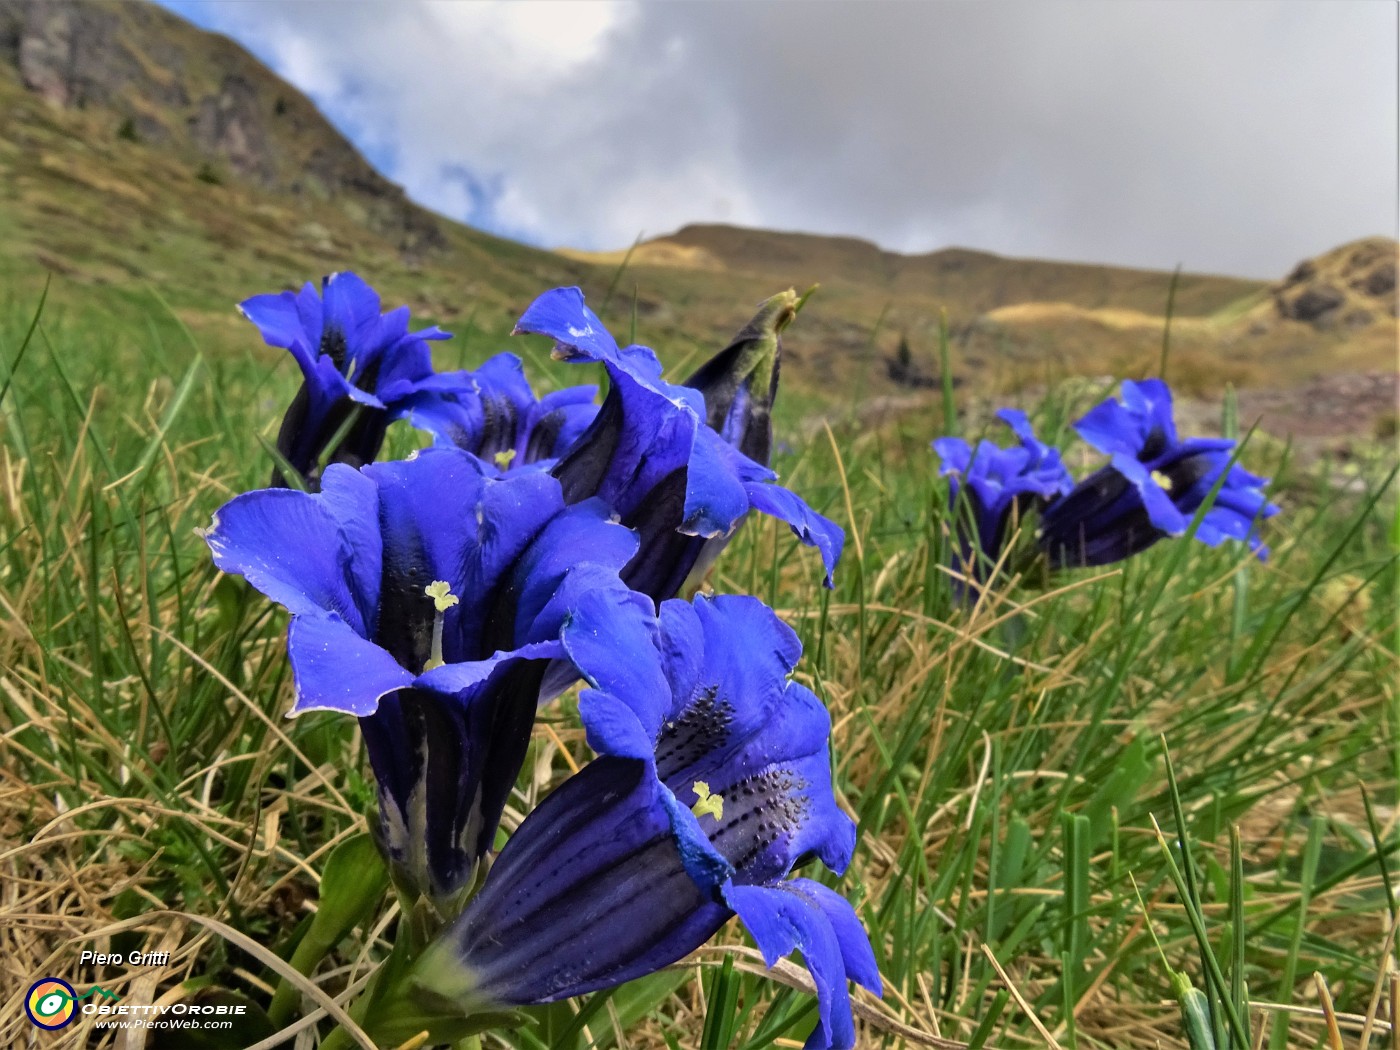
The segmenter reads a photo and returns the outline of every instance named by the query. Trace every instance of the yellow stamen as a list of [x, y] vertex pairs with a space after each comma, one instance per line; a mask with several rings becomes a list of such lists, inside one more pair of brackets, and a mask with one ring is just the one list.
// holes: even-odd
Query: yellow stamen
[[444, 616], [446, 610], [459, 604], [458, 596], [452, 595], [449, 582], [439, 580], [431, 583], [424, 588], [424, 593], [434, 601], [435, 611], [430, 656], [424, 667], [424, 673], [443, 665], [443, 638]]
[[425, 594], [434, 600], [436, 611], [442, 613], [459, 603], [459, 598], [450, 592], [450, 584], [446, 581], [439, 580], [431, 583], [424, 588]]
[[1170, 492], [1172, 488], [1172, 483], [1171, 478], [1162, 472], [1155, 470], [1151, 472], [1151, 478], [1165, 491]]
[[496, 453], [493, 458], [496, 466], [503, 470], [508, 468], [516, 455], [514, 448]]
[[703, 781], [695, 781], [693, 787], [698, 799], [691, 811], [698, 817], [709, 815], [718, 821], [723, 819], [723, 811], [724, 801], [721, 795], [711, 793], [708, 783]]

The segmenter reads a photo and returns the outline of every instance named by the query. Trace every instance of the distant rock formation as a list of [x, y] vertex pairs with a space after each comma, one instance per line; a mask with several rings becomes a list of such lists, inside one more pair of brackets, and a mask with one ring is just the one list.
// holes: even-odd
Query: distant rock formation
[[1400, 253], [1400, 244], [1388, 238], [1369, 238], [1348, 244], [1316, 258], [1300, 262], [1286, 278], [1271, 290], [1277, 316], [1326, 328], [1340, 325], [1349, 328], [1365, 327], [1378, 318], [1400, 316], [1400, 301], [1397, 297], [1397, 257]]

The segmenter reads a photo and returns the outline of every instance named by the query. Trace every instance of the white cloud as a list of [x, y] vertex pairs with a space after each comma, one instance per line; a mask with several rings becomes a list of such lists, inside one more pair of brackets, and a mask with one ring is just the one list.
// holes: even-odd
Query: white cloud
[[429, 16], [458, 42], [482, 36], [511, 63], [530, 76], [556, 77], [600, 55], [608, 33], [630, 14], [619, 4], [596, 0], [487, 0], [474, 3], [437, 3], [428, 8]]
[[609, 248], [695, 220], [857, 234], [909, 252], [956, 244], [1018, 254], [1275, 276], [1304, 255], [1395, 226], [1396, 71], [1394, 6], [1353, 1], [1183, 4], [1170, 0], [921, 4], [850, 0], [809, 5], [486, 0], [480, 3], [292, 4], [185, 3], [187, 13], [238, 38], [306, 91], [416, 198], [453, 216], [540, 244]]

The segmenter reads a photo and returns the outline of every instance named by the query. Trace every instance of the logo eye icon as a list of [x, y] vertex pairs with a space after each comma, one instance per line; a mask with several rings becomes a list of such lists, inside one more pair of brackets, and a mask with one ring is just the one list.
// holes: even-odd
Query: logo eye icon
[[32, 985], [25, 998], [26, 1014], [35, 1026], [49, 1030], [55, 1030], [64, 1027], [72, 1021], [75, 1015], [76, 992], [67, 982], [54, 978], [44, 978]]

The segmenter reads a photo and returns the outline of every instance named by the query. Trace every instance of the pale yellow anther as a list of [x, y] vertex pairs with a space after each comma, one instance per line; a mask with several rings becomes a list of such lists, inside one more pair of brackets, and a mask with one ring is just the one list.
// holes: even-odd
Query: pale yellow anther
[[1151, 472], [1151, 479], [1155, 482], [1164, 490], [1170, 492], [1172, 488], [1172, 483], [1171, 478], [1162, 472], [1155, 470]]
[[450, 584], [446, 581], [439, 580], [431, 583], [424, 588], [425, 594], [434, 600], [436, 612], [442, 613], [459, 603], [459, 598], [450, 592]]
[[698, 799], [691, 811], [698, 817], [709, 815], [718, 821], [723, 819], [723, 811], [724, 801], [721, 795], [711, 793], [708, 783], [703, 781], [695, 781], [693, 787]]
[[516, 451], [513, 449], [496, 452], [494, 458], [495, 465], [503, 471], [509, 467], [516, 455]]

